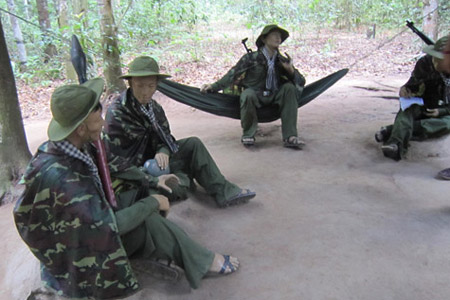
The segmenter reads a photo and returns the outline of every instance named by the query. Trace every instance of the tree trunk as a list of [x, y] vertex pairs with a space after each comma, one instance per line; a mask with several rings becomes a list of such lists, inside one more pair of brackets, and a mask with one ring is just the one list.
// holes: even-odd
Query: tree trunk
[[49, 32], [51, 29], [51, 25], [49, 17], [48, 6], [47, 0], [36, 0], [39, 22], [45, 47], [44, 50], [45, 56], [44, 61], [46, 62], [53, 57], [56, 53], [56, 47], [52, 44], [51, 39]]
[[424, 19], [423, 20], [423, 31], [427, 36], [436, 41], [438, 38], [438, 28], [439, 14], [438, 12], [439, 0], [424, 0], [423, 3], [423, 9], [422, 11]]
[[[59, 0], [58, 7], [59, 14], [58, 19], [58, 23], [60, 30], [64, 36], [69, 36], [68, 32], [69, 24], [69, 20], [68, 7], [67, 0]], [[70, 58], [70, 43], [68, 42], [63, 44], [62, 54], [64, 52], [64, 64], [66, 72], [66, 78], [69, 83], [76, 83], [78, 82], [76, 73]]]
[[88, 28], [88, 24], [87, 22], [88, 20], [86, 16], [87, 16], [88, 4], [87, 0], [73, 0], [72, 3], [73, 12], [75, 16], [83, 16], [82, 21], [83, 19], [83, 22], [84, 28]]
[[30, 20], [30, 5], [28, 0], [24, 0], [23, 2], [24, 8], [24, 13], [27, 20]]
[[[16, 17], [11, 14], [10, 17], [10, 21], [13, 29], [14, 37], [16, 41], [17, 48], [19, 56], [19, 61], [21, 65], [22, 65], [26, 64], [27, 60], [27, 55], [22, 33], [20, 26]], [[7, 2], [8, 8], [11, 13], [15, 13], [15, 5], [14, 0], [7, 0]]]
[[0, 161], [1, 165], [0, 172], [0, 203], [4, 196], [10, 189], [12, 185], [22, 174], [31, 156], [27, 143], [20, 110], [14, 76], [11, 65], [3, 30], [2, 24], [0, 18], [0, 133]]
[[116, 92], [120, 92], [126, 89], [125, 83], [118, 77], [122, 74], [121, 70], [120, 53], [118, 48], [117, 31], [115, 24], [111, 3], [111, 0], [98, 0], [99, 13], [101, 17], [102, 44], [104, 64], [104, 74], [106, 81], [107, 90], [106, 93], [109, 94]]

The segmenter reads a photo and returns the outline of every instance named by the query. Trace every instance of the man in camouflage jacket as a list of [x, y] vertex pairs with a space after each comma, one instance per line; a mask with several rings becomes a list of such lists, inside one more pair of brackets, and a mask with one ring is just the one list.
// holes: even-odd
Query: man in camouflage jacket
[[282, 126], [282, 138], [286, 147], [301, 148], [305, 143], [298, 138], [297, 125], [298, 106], [297, 98], [301, 96], [305, 82], [304, 77], [293, 67], [293, 63], [289, 56], [285, 58], [279, 52], [279, 46], [289, 35], [288, 31], [276, 25], [266, 25], [256, 41], [258, 51], [245, 54], [221, 79], [212, 84], [202, 85], [201, 92], [214, 92], [225, 89], [237, 83], [244, 89], [240, 96], [240, 105], [241, 125], [243, 132], [241, 142], [246, 146], [254, 145], [258, 122], [256, 108], [267, 105], [277, 105], [280, 111]]
[[127, 74], [120, 77], [128, 80], [130, 87], [114, 100], [108, 109], [106, 116], [106, 124], [104, 130], [104, 139], [107, 152], [125, 159], [129, 165], [142, 166], [148, 159], [155, 159], [161, 170], [168, 168], [179, 180], [179, 185], [171, 185], [172, 192], [166, 195], [172, 200], [186, 199], [188, 189], [195, 189], [194, 178], [215, 199], [218, 206], [224, 207], [245, 202], [254, 197], [255, 193], [249, 190], [242, 189], [225, 179], [208, 151], [199, 138], [193, 137], [177, 140], [171, 135], [169, 124], [163, 109], [152, 97], [160, 79], [169, 77], [169, 75], [159, 73], [159, 67], [153, 58], [146, 56], [142, 56], [135, 59], [131, 63]]
[[375, 135], [375, 139], [379, 142], [383, 142], [382, 151], [385, 156], [395, 160], [400, 160], [407, 152], [410, 139], [421, 140], [432, 137], [444, 135], [450, 133], [450, 74], [444, 71], [443, 66], [443, 50], [448, 37], [437, 40], [436, 44], [425, 48], [424, 51], [428, 54], [418, 60], [412, 73], [408, 81], [400, 90], [400, 97], [418, 97], [423, 99], [424, 105], [422, 106], [414, 104], [404, 110], [400, 109], [395, 119], [394, 124], [382, 128]]
[[[69, 85], [57, 88], [52, 95], [51, 106], [53, 117], [48, 129], [49, 140], [41, 145], [29, 164], [22, 180], [26, 187], [14, 209], [14, 218], [19, 234], [41, 263], [41, 277], [45, 285], [54, 290], [60, 295], [76, 299], [107, 299], [128, 296], [140, 288], [127, 258], [133, 254], [148, 258], [163, 258], [172, 260], [184, 270], [191, 287], [197, 288], [201, 280], [208, 271], [230, 273], [237, 269], [238, 263], [236, 258], [213, 253], [194, 242], [177, 226], [160, 215], [160, 211], [168, 211], [169, 203], [166, 197], [156, 194], [151, 194], [145, 182], [146, 176], [134, 167], [119, 173], [113, 171], [113, 175], [134, 187], [117, 193], [118, 206], [114, 212], [106, 199], [93, 154], [95, 148], [89, 143], [99, 139], [103, 123], [99, 101], [103, 88], [103, 79], [93, 79], [82, 85]], [[163, 179], [158, 184], [165, 184]]]

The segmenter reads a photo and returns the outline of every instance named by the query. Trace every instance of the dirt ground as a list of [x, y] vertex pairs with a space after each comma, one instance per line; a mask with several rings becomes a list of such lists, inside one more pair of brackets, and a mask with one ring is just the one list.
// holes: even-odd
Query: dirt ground
[[[397, 162], [384, 157], [373, 137], [376, 129], [393, 121], [399, 103], [379, 96], [395, 96], [408, 75], [389, 78], [377, 77], [371, 80], [355, 80], [350, 74], [317, 99], [299, 110], [299, 133], [308, 145], [301, 151], [282, 148], [280, 121], [260, 125], [256, 147], [247, 150], [239, 143], [241, 131], [239, 121], [210, 115], [159, 96], [167, 114], [174, 134], [178, 138], [195, 135], [202, 138], [228, 180], [257, 192], [257, 197], [245, 205], [220, 210], [201, 190], [184, 202], [173, 205], [169, 218], [185, 229], [191, 237], [212, 250], [237, 256], [242, 264], [237, 273], [221, 278], [206, 278], [198, 290], [190, 289], [184, 277], [174, 283], [139, 274], [142, 290], [128, 299], [194, 299], [239, 300], [252, 299], [377, 300], [382, 299], [403, 300], [448, 299], [450, 294], [450, 208], [448, 194], [450, 183], [433, 178], [439, 170], [450, 165], [450, 140], [446, 137], [422, 142], [412, 142], [407, 159]], [[0, 244], [0, 295], [1, 299], [25, 299], [29, 292], [39, 286], [38, 264], [16, 233], [11, 216], [12, 204], [0, 207], [0, 235], [6, 242]], [[46, 137], [47, 120], [28, 120], [26, 126], [32, 152]]]

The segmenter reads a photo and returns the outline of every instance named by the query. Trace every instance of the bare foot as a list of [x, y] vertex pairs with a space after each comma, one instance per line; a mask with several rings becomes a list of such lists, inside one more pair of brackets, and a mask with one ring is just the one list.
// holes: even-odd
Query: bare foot
[[239, 267], [239, 262], [237, 258], [232, 256], [217, 254], [219, 253], [215, 253], [215, 256], [213, 261], [210, 267], [209, 272], [219, 274], [229, 274], [235, 272]]

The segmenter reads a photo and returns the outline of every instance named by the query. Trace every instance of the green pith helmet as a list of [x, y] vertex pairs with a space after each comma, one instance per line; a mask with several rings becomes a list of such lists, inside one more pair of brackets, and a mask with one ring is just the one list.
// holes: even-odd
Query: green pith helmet
[[259, 48], [263, 46], [264, 45], [263, 40], [270, 32], [274, 30], [278, 30], [281, 34], [281, 39], [282, 39], [281, 43], [283, 43], [289, 36], [289, 32], [286, 30], [282, 28], [277, 25], [273, 24], [272, 24], [264, 27], [261, 33], [257, 39], [256, 42], [256, 46]]
[[119, 77], [123, 79], [128, 79], [132, 77], [157, 76], [161, 78], [167, 78], [172, 76], [167, 74], [163, 74], [159, 73], [159, 67], [156, 61], [152, 58], [148, 56], [141, 56], [136, 58], [130, 63], [128, 73]]
[[444, 59], [444, 49], [449, 38], [448, 34], [447, 36], [441, 38], [433, 45], [429, 45], [423, 48], [423, 52], [424, 52], [430, 55], [439, 59]]
[[47, 132], [48, 136], [51, 141], [58, 141], [66, 138], [88, 117], [90, 113], [97, 105], [104, 88], [104, 81], [100, 78], [94, 78], [80, 85], [71, 84], [56, 88], [51, 97], [51, 110], [53, 118], [50, 122]]

